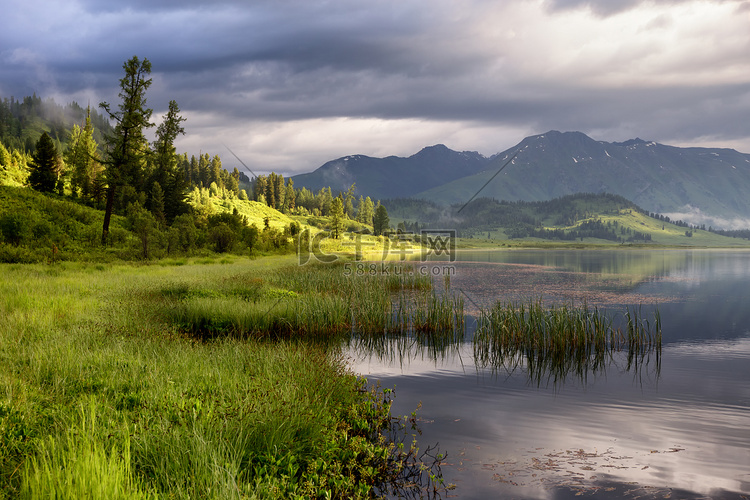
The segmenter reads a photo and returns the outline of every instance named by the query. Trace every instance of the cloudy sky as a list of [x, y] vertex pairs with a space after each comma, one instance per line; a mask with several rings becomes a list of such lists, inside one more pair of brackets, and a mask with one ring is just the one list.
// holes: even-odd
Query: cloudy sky
[[28, 0], [4, 6], [0, 45], [0, 97], [36, 95], [94, 105], [104, 100], [115, 104], [124, 61], [135, 55], [149, 59], [154, 67], [147, 101], [159, 121], [170, 99], [176, 100], [187, 120], [178, 151], [219, 153], [227, 167], [235, 163], [225, 144], [258, 174], [274, 170], [288, 175], [313, 170], [328, 160], [351, 154], [408, 156], [429, 145], [442, 143], [455, 150], [471, 150], [490, 155], [511, 147], [527, 136], [552, 130], [581, 131], [598, 140], [620, 141], [636, 137], [668, 144], [731, 147], [750, 154], [750, 0], [689, 1], [587, 0], [270, 0], [201, 2], [196, 0], [70, 1]]

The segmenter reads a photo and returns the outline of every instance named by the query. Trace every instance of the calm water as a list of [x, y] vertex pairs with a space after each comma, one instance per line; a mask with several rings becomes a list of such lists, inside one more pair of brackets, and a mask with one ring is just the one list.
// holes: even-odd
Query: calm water
[[561, 380], [530, 375], [522, 361], [501, 366], [484, 366], [476, 364], [470, 333], [462, 344], [433, 357], [416, 347], [375, 354], [350, 350], [354, 370], [395, 390], [394, 414], [409, 414], [421, 401], [421, 445], [436, 444], [449, 455], [442, 469], [446, 481], [457, 486], [445, 496], [460, 498], [571, 498], [577, 495], [594, 498], [750, 498], [750, 252], [679, 250], [613, 250], [609, 251], [481, 251], [460, 253], [450, 285], [453, 292], [463, 295], [469, 314], [494, 302], [542, 297], [548, 302], [586, 302], [617, 314], [627, 305], [640, 304], [645, 317], [659, 304], [664, 337], [659, 363], [654, 355], [643, 359], [637, 366], [629, 366], [624, 356], [617, 355], [602, 369]]

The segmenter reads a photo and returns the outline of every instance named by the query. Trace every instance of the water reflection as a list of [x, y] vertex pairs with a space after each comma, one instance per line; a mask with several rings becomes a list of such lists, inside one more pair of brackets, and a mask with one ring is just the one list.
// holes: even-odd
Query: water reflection
[[[586, 370], [587, 376], [566, 376], [563, 384], [530, 375], [528, 360], [510, 355], [506, 363], [483, 363], [475, 358], [471, 336], [432, 352], [415, 339], [379, 351], [351, 349], [353, 369], [395, 390], [394, 413], [407, 415], [421, 401], [422, 443], [438, 443], [450, 462], [442, 467], [447, 481], [458, 485], [449, 495], [458, 498], [570, 498], [579, 494], [595, 498], [746, 498], [750, 493], [750, 312], [749, 298], [750, 254], [744, 252], [656, 251], [653, 255], [638, 251], [600, 255], [595, 252], [528, 252], [525, 257], [515, 252], [480, 265], [475, 254], [470, 263], [459, 262], [451, 286], [462, 289], [479, 304], [517, 297], [539, 297], [540, 286], [544, 295], [565, 302], [580, 296], [592, 303], [597, 298], [614, 311], [622, 304], [657, 304], [662, 317], [664, 341], [658, 366], [653, 356], [640, 360], [637, 366], [629, 365], [626, 351], [614, 355], [598, 370]], [[604, 292], [603, 281], [617, 284]]]
[[413, 377], [430, 376], [464, 375], [472, 367], [480, 378], [506, 379], [510, 377], [524, 377], [530, 386], [558, 389], [565, 384], [585, 385], [612, 372], [631, 374], [634, 380], [653, 383], [659, 378], [661, 367], [661, 350], [654, 345], [648, 348], [632, 346], [621, 349], [591, 351], [582, 355], [573, 352], [556, 356], [542, 351], [515, 349], [506, 349], [476, 341], [470, 329], [465, 338], [453, 337], [449, 343], [444, 337], [439, 343], [428, 341], [429, 335], [419, 336], [390, 334], [377, 337], [375, 343], [370, 336], [353, 336], [348, 342], [349, 358], [357, 360], [358, 370], [365, 365], [369, 374], [379, 374], [398, 370], [401, 374]]

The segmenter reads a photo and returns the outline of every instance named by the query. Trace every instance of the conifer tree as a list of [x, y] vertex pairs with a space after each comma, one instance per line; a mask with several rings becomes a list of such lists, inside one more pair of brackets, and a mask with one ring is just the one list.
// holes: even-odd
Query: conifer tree
[[208, 154], [200, 154], [198, 163], [199, 181], [202, 187], [208, 187], [210, 184], [210, 176], [211, 178], [210, 169], [210, 158]]
[[330, 213], [331, 227], [331, 234], [332, 238], [337, 239], [342, 235], [344, 226], [344, 213], [343, 204], [340, 197], [336, 197], [331, 203]]
[[209, 180], [208, 184], [215, 182], [218, 187], [223, 187], [223, 181], [221, 176], [222, 168], [222, 163], [220, 158], [217, 154], [210, 160]]
[[357, 221], [369, 225], [373, 225], [373, 220], [374, 210], [373, 203], [369, 196], [364, 199], [363, 201], [361, 196], [358, 207], [357, 217]]
[[265, 201], [266, 184], [267, 180], [265, 175], [260, 175], [255, 178], [254, 187], [254, 201], [261, 201], [261, 195]]
[[275, 173], [272, 172], [268, 177], [265, 187], [265, 194], [266, 204], [272, 208], [276, 208], [275, 187]]
[[[106, 161], [107, 198], [102, 235], [102, 244], [106, 244], [109, 232], [109, 225], [114, 206], [116, 192], [128, 186], [136, 193], [143, 190], [143, 160], [148, 151], [148, 144], [143, 130], [154, 125], [150, 121], [152, 110], [146, 107], [145, 93], [153, 81], [148, 76], [151, 72], [151, 63], [145, 58], [141, 62], [136, 55], [122, 65], [126, 75], [120, 80], [120, 91], [119, 96], [122, 100], [118, 107], [118, 111], [113, 111], [107, 101], [99, 104], [116, 123], [114, 133], [107, 138], [108, 148], [108, 157]], [[128, 200], [123, 200], [123, 205]]]
[[151, 197], [150, 210], [159, 228], [163, 230], [166, 225], [165, 206], [165, 197], [164, 192], [158, 182], [154, 182], [151, 192]]
[[[186, 211], [184, 198], [188, 185], [183, 171], [179, 168], [178, 163], [180, 159], [176, 152], [174, 142], [179, 135], [184, 134], [184, 128], [180, 125], [186, 119], [178, 115], [180, 111], [176, 101], [172, 100], [162, 123], [156, 129], [156, 139], [153, 144], [153, 152], [154, 168], [151, 178], [152, 185], [157, 184], [162, 192], [161, 213], [162, 219], [169, 222], [173, 221], [175, 217]], [[152, 187], [151, 209], [158, 221], [162, 222], [153, 207], [153, 191]]]
[[38, 141], [37, 141], [28, 182], [33, 189], [44, 192], [54, 192], [58, 178], [57, 171], [58, 163], [57, 152], [54, 143], [45, 131]]
[[198, 165], [198, 161], [194, 155], [192, 155], [190, 161], [189, 172], [190, 170], [190, 181], [192, 185], [200, 185], [200, 177]]
[[353, 204], [355, 188], [355, 183], [353, 183], [343, 196], [342, 200], [346, 217], [351, 219], [355, 217], [354, 207]]
[[375, 235], [379, 236], [388, 230], [390, 226], [389, 227], [390, 222], [386, 207], [378, 203], [373, 219], [373, 227]]
[[359, 196], [357, 207], [357, 211], [355, 220], [360, 223], [363, 222], [363, 213], [364, 199], [362, 195]]
[[286, 189], [285, 201], [286, 205], [286, 209], [289, 214], [295, 211], [296, 205], [296, 194], [293, 185], [293, 180], [290, 178], [287, 184]]
[[91, 198], [95, 179], [102, 174], [102, 168], [98, 157], [97, 146], [93, 136], [94, 130], [91, 120], [90, 108], [87, 108], [86, 119], [84, 129], [75, 124], [71, 133], [70, 143], [65, 155], [65, 160], [70, 171], [71, 191], [74, 196], [79, 195], [86, 199]]
[[319, 194], [321, 199], [319, 203], [320, 209], [322, 215], [326, 216], [330, 215], [331, 206], [333, 199], [330, 186], [327, 188], [322, 188]]
[[286, 211], [286, 207], [285, 194], [286, 196], [285, 182], [282, 174], [276, 174], [274, 181], [274, 195], [276, 202], [276, 206], [277, 210], [284, 212]]
[[355, 214], [354, 206], [352, 201], [353, 197], [349, 196], [348, 195], [344, 204], [344, 212], [346, 217], [352, 219]]

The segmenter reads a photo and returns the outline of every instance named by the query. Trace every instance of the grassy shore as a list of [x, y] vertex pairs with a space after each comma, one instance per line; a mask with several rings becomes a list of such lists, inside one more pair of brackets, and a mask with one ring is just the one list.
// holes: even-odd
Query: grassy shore
[[[392, 422], [388, 398], [345, 370], [337, 352], [324, 342], [300, 342], [288, 335], [290, 324], [312, 336], [329, 329], [328, 320], [314, 317], [315, 302], [336, 301], [330, 287], [341, 287], [340, 278], [294, 266], [294, 256], [253, 259], [227, 257], [220, 261], [165, 260], [150, 266], [61, 262], [54, 265], [3, 265], [0, 269], [0, 470], [0, 496], [28, 498], [189, 498], [368, 497], [405, 477], [404, 465], [414, 458], [414, 449], [399, 447], [379, 436]], [[379, 281], [385, 289], [419, 290], [424, 283], [390, 278]], [[275, 329], [255, 328], [266, 318], [282, 318]], [[227, 319], [206, 327], [204, 310]], [[360, 311], [358, 322], [377, 316], [373, 309]], [[275, 332], [273, 342], [260, 331]], [[350, 303], [370, 302], [371, 295]], [[239, 313], [247, 323], [237, 323]]]
[[[421, 461], [408, 425], [396, 436], [392, 430], [415, 420], [390, 415], [390, 391], [369, 387], [366, 381], [347, 371], [340, 350], [345, 341], [378, 353], [395, 340], [415, 341], [435, 357], [464, 340], [463, 299], [451, 292], [449, 275], [436, 287], [419, 262], [355, 262], [341, 258], [326, 265], [292, 255], [254, 259], [227, 255], [216, 257], [165, 259], [147, 264], [76, 262], [0, 265], [0, 435], [0, 498], [366, 498], [410, 487], [440, 488], [439, 457], [427, 455], [427, 465]], [[481, 313], [474, 341], [476, 364], [504, 365], [521, 359], [538, 378], [588, 372], [622, 349], [636, 362], [661, 345], [658, 315], [654, 332], [635, 312], [627, 312], [628, 326], [624, 332], [612, 328], [611, 318], [585, 307], [556, 308], [533, 302], [524, 308], [501, 304]]]

